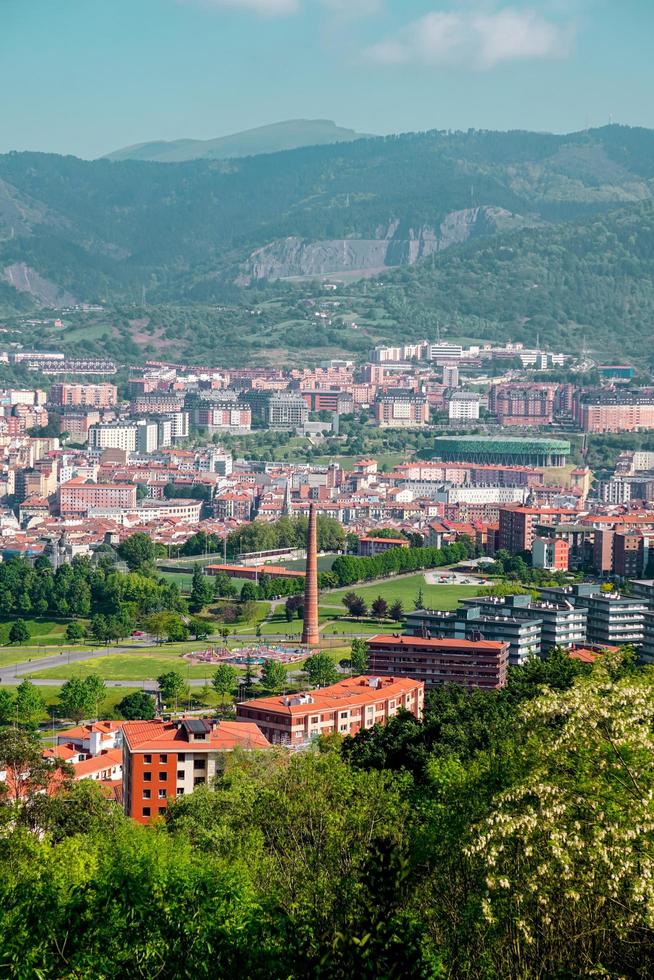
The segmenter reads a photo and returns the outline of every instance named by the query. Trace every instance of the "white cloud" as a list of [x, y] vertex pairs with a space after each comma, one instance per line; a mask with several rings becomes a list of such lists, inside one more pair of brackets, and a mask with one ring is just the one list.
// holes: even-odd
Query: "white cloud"
[[509, 7], [492, 10], [480, 7], [429, 13], [405, 26], [397, 34], [369, 47], [364, 53], [367, 60], [386, 65], [420, 64], [438, 66], [458, 65], [484, 70], [509, 61], [564, 57], [570, 50], [574, 35], [573, 25], [551, 20], [532, 9]]
[[200, 0], [203, 6], [214, 8], [245, 10], [265, 16], [281, 16], [295, 13], [299, 8], [298, 0]]

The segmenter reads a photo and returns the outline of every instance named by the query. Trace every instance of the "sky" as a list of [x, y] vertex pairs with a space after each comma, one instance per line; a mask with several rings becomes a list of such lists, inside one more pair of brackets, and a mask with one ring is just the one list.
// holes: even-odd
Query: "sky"
[[154, 139], [211, 138], [286, 119], [323, 117], [362, 132], [382, 134], [430, 129], [524, 129], [568, 132], [612, 122], [654, 127], [654, 59], [651, 54], [654, 31], [654, 0], [0, 0], [0, 152], [27, 149], [95, 157], [120, 147]]

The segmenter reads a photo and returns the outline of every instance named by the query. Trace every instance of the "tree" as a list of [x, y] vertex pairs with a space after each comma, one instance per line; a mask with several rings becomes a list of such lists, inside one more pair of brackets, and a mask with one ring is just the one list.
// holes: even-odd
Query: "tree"
[[308, 658], [304, 666], [304, 670], [308, 677], [310, 683], [314, 686], [324, 687], [336, 683], [338, 679], [338, 673], [335, 665], [332, 659], [326, 653], [320, 652]]
[[231, 578], [224, 572], [218, 572], [213, 578], [213, 590], [215, 598], [234, 598], [237, 594], [237, 588]]
[[211, 582], [203, 572], [200, 566], [196, 563], [193, 570], [192, 584], [191, 593], [189, 601], [189, 608], [192, 613], [200, 612], [211, 600], [213, 596], [213, 587]]
[[371, 608], [372, 614], [379, 620], [387, 618], [388, 614], [388, 603], [382, 596], [378, 596], [373, 602]]
[[211, 631], [211, 627], [207, 620], [195, 617], [189, 621], [188, 626], [192, 634], [196, 639], [201, 640], [207, 639]]
[[367, 673], [369, 668], [368, 645], [365, 639], [359, 638], [353, 638], [351, 645], [351, 649], [350, 664], [353, 675], [363, 675]]
[[157, 681], [162, 701], [167, 704], [172, 703], [177, 711], [179, 700], [184, 698], [187, 694], [187, 686], [181, 674], [177, 671], [170, 671], [158, 676]]
[[127, 565], [132, 572], [141, 569], [148, 570], [154, 561], [155, 555], [155, 547], [149, 535], [144, 532], [136, 532], [124, 540], [118, 547], [118, 553], [120, 557]]
[[402, 604], [401, 600], [396, 600], [390, 607], [389, 611], [389, 615], [391, 619], [395, 622], [400, 622], [403, 620], [404, 616], [403, 604]]
[[15, 709], [14, 700], [9, 691], [4, 688], [0, 688], [0, 726], [10, 724], [15, 718]]
[[189, 633], [189, 629], [180, 617], [175, 615], [169, 615], [166, 636], [168, 642], [182, 642], [188, 639]]
[[414, 608], [418, 610], [424, 609], [424, 597], [422, 587], [420, 587], [417, 595], [414, 601]]
[[161, 643], [167, 635], [171, 614], [165, 611], [160, 611], [152, 614], [145, 619], [144, 626], [148, 633], [155, 637], [156, 642]]
[[258, 586], [252, 581], [246, 580], [243, 584], [241, 589], [240, 598], [243, 603], [255, 601], [259, 598]]
[[15, 702], [15, 716], [17, 721], [22, 724], [29, 727], [34, 726], [40, 719], [45, 711], [45, 702], [37, 687], [28, 680], [24, 680], [17, 688]]
[[90, 675], [84, 679], [73, 677], [64, 683], [59, 694], [59, 710], [62, 715], [72, 719], [77, 723], [83, 719], [97, 716], [100, 703], [103, 699], [106, 691], [104, 681], [97, 675]]
[[30, 631], [28, 625], [23, 619], [19, 618], [12, 623], [9, 633], [9, 643], [16, 643], [20, 645], [26, 642], [30, 637]]
[[264, 663], [261, 674], [260, 681], [263, 688], [274, 694], [282, 690], [288, 683], [287, 673], [282, 664], [278, 661], [267, 659]]
[[352, 605], [356, 602], [358, 598], [357, 594], [353, 591], [348, 591], [342, 598], [342, 603], [345, 607], [350, 614], [352, 610]]
[[61, 778], [69, 776], [72, 770], [69, 764], [58, 758], [44, 758], [42, 743], [37, 735], [12, 728], [0, 729], [0, 769], [7, 773], [6, 779], [0, 785], [0, 800], [3, 796], [14, 803], [29, 804], [33, 797], [47, 791], [54, 782], [61, 783]]
[[86, 636], [86, 629], [76, 620], [70, 623], [69, 623], [66, 629], [66, 638], [68, 642], [73, 644], [82, 639]]
[[351, 615], [357, 618], [366, 616], [368, 611], [367, 604], [362, 596], [356, 595], [351, 603], [350, 608]]
[[231, 664], [225, 663], [220, 663], [216, 669], [212, 678], [212, 684], [217, 693], [221, 695], [221, 703], [224, 703], [226, 695], [234, 690], [239, 673], [236, 667]]
[[154, 698], [149, 694], [144, 691], [139, 690], [125, 696], [117, 705], [117, 709], [121, 716], [128, 720], [151, 720], [155, 717], [156, 707]]

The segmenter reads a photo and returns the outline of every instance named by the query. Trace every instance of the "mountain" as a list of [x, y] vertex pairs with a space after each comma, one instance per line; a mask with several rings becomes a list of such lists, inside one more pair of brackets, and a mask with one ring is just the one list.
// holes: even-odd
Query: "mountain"
[[[0, 307], [6, 311], [76, 300], [114, 305], [140, 302], [144, 288], [150, 309], [159, 307], [152, 342], [138, 326], [136, 351], [179, 342], [193, 354], [230, 350], [230, 357], [254, 356], [275, 344], [280, 358], [294, 345], [305, 350], [323, 345], [328, 336], [305, 328], [306, 312], [296, 305], [316, 294], [310, 280], [322, 276], [371, 279], [368, 284], [351, 286], [350, 320], [362, 324], [359, 334], [337, 323], [329, 341], [334, 349], [362, 350], [376, 337], [431, 333], [437, 317], [470, 337], [495, 333], [525, 337], [540, 329], [542, 339], [579, 340], [576, 324], [615, 345], [624, 323], [633, 339], [639, 328], [648, 338], [653, 274], [651, 205], [654, 182], [654, 131], [611, 126], [569, 135], [482, 132], [405, 134], [227, 160], [199, 160], [165, 165], [134, 161], [91, 160], [36, 153], [11, 153], [0, 157]], [[251, 318], [252, 295], [281, 298], [274, 314]], [[182, 313], [195, 305], [215, 308], [227, 303], [230, 314]], [[298, 322], [278, 335], [276, 322]], [[373, 295], [380, 315], [367, 311]], [[224, 332], [228, 323], [234, 333], [234, 345]], [[631, 350], [643, 352], [643, 345], [629, 340]], [[174, 320], [160, 311], [175, 307]]]
[[340, 127], [330, 120], [307, 120], [301, 119], [284, 121], [209, 140], [182, 139], [171, 141], [155, 141], [138, 144], [117, 150], [105, 155], [106, 159], [117, 161], [134, 160], [167, 163], [175, 163], [201, 159], [224, 159], [271, 153], [308, 146], [347, 142], [368, 137], [351, 129]]

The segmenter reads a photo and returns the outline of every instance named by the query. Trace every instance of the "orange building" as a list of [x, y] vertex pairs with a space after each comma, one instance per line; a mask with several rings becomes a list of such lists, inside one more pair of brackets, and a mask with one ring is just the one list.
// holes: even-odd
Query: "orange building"
[[424, 704], [424, 682], [404, 677], [359, 676], [313, 691], [285, 696], [259, 698], [237, 704], [237, 721], [242, 722], [255, 722], [271, 743], [301, 746], [314, 737], [335, 733], [351, 736], [363, 728], [370, 728], [375, 724], [384, 724], [402, 708], [421, 718]]
[[223, 753], [239, 748], [248, 750], [269, 748], [270, 744], [256, 725], [203, 719], [183, 719], [176, 721], [157, 720], [126, 722], [123, 727], [123, 796], [125, 813], [142, 823], [147, 823], [153, 818], [165, 814], [169, 799], [190, 793], [198, 784], [210, 784], [220, 770], [219, 760]]

